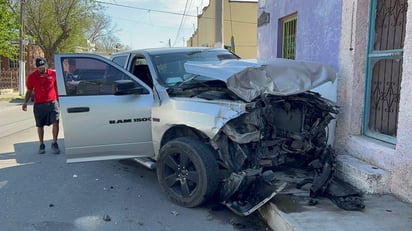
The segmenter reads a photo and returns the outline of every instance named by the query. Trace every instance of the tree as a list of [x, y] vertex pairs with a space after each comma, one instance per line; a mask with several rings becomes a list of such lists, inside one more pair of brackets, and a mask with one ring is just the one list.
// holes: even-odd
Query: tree
[[85, 31], [92, 23], [91, 16], [97, 13], [102, 8], [96, 1], [90, 0], [31, 0], [29, 1], [25, 1], [25, 31], [34, 39], [36, 44], [41, 47], [45, 55], [45, 57], [52, 65], [53, 63], [54, 53], [67, 52], [73, 52], [75, 47], [78, 46], [86, 45], [87, 38], [85, 36]]
[[97, 41], [97, 46], [99, 51], [105, 53], [112, 53], [116, 51], [118, 46], [119, 46], [119, 39], [115, 37], [111, 36], [107, 36], [99, 39], [98, 43]]
[[9, 6], [9, 2], [6, 0], [0, 0], [0, 55], [4, 56], [11, 59], [15, 58], [18, 52], [18, 45], [13, 43], [18, 42], [19, 34], [19, 24], [18, 15], [14, 12], [13, 12]]
[[111, 25], [111, 21], [109, 17], [103, 14], [93, 14], [91, 20], [91, 25], [86, 31], [87, 40], [91, 43], [94, 44], [97, 49], [99, 53], [111, 53], [116, 50], [115, 46], [120, 43], [120, 39], [117, 37], [115, 35], [117, 31], [116, 27]]
[[109, 17], [103, 14], [93, 14], [90, 19], [91, 23], [90, 27], [86, 30], [86, 34], [89, 41], [95, 43], [100, 39], [104, 37], [108, 37], [109, 36], [117, 31], [115, 27], [111, 26], [111, 21]]

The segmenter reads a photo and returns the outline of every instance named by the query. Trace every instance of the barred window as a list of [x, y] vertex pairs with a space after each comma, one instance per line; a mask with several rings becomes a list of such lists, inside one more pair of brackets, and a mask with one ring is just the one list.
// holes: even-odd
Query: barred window
[[281, 19], [280, 21], [281, 29], [279, 30], [281, 34], [281, 47], [280, 45], [281, 53], [281, 58], [291, 59], [295, 59], [296, 37], [297, 16], [297, 12], [293, 14], [288, 16]]

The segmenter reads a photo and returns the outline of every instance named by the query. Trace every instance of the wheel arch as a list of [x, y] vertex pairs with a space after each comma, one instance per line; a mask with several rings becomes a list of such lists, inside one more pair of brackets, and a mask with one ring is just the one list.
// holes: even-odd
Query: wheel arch
[[155, 160], [158, 161], [160, 157], [160, 149], [170, 141], [175, 139], [181, 137], [193, 138], [202, 142], [203, 142], [209, 146], [212, 151], [213, 149], [214, 159], [218, 162], [219, 166], [219, 169], [221, 169], [221, 162], [219, 159], [219, 150], [218, 150], [210, 143], [212, 142], [210, 138], [204, 133], [197, 129], [184, 125], [176, 125], [166, 130], [161, 139], [159, 147], [159, 152], [155, 155]]
[[191, 137], [196, 139], [201, 140], [207, 143], [209, 143], [209, 137], [202, 132], [192, 127], [187, 126], [183, 125], [177, 125], [170, 128], [166, 131], [162, 137], [160, 145], [160, 148], [164, 146], [169, 141], [179, 137]]

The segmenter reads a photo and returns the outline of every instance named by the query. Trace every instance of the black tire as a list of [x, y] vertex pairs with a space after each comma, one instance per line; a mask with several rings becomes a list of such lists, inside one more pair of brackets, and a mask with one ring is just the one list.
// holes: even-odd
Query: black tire
[[160, 151], [160, 157], [158, 161], [156, 170], [159, 183], [162, 190], [170, 200], [179, 205], [185, 207], [196, 207], [208, 200], [216, 191], [218, 183], [218, 166], [212, 148], [205, 143], [195, 139], [187, 137], [181, 137], [173, 140], [164, 145]]

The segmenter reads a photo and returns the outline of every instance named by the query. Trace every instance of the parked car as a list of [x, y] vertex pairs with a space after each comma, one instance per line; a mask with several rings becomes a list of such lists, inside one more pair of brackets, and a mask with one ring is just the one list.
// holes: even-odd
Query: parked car
[[[207, 48], [164, 48], [130, 51], [113, 55], [111, 60], [92, 54], [57, 54], [55, 58], [64, 135], [65, 151], [69, 162], [133, 158], [140, 163], [156, 171], [161, 189], [170, 200], [184, 207], [195, 207], [211, 199], [219, 201], [238, 214], [249, 215], [286, 187], [294, 183], [281, 178], [281, 171], [296, 168], [306, 171], [305, 178], [298, 182], [298, 187], [311, 183], [309, 193], [311, 197], [328, 195], [341, 207], [347, 209], [361, 209], [363, 205], [360, 195], [344, 186], [333, 178], [335, 160], [333, 148], [328, 144], [327, 126], [338, 112], [338, 105], [309, 90], [324, 83], [335, 79], [335, 71], [331, 67], [316, 63], [279, 59], [261, 61], [241, 59], [225, 49]], [[70, 59], [72, 73], [70, 81], [65, 81], [62, 64], [64, 59]]]

